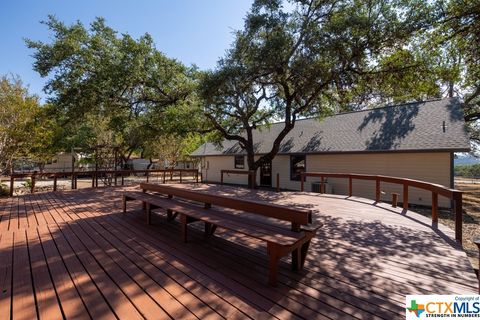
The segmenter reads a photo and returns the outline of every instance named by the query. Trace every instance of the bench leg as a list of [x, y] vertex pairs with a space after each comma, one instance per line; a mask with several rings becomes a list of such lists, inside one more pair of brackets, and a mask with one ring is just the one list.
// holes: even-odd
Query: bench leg
[[276, 286], [277, 284], [278, 264], [280, 256], [280, 251], [278, 246], [271, 243], [267, 243], [267, 248], [269, 259], [269, 276], [268, 281], [269, 285]]
[[182, 239], [184, 243], [187, 243], [187, 216], [183, 214], [180, 214], [181, 229], [182, 235]]
[[146, 215], [147, 224], [150, 225], [151, 223], [151, 207], [150, 203], [148, 203], [144, 202], [145, 207]]
[[123, 213], [126, 213], [126, 204], [127, 200], [125, 195], [123, 195], [123, 200], [122, 205]]
[[300, 248], [296, 248], [298, 249], [293, 250], [291, 254], [292, 264], [292, 270], [294, 271], [303, 269], [302, 268], [302, 257]]
[[205, 236], [212, 236], [214, 233], [217, 227], [216, 225], [206, 222], [205, 223]]
[[211, 230], [212, 224], [207, 222], [205, 222], [204, 225], [204, 233], [205, 237], [209, 236], [211, 232]]
[[310, 243], [310, 240], [309, 240], [303, 244], [300, 249], [301, 253], [300, 269], [303, 269], [305, 262], [309, 247]]
[[174, 212], [171, 210], [167, 209], [167, 221], [174, 221], [178, 214], [178, 212]]

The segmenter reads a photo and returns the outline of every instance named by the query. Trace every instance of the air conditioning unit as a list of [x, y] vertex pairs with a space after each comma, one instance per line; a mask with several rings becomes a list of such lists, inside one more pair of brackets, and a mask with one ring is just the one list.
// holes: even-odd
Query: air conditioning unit
[[[315, 182], [312, 182], [311, 184], [311, 188], [312, 192], [317, 193], [321, 193], [321, 187], [322, 183], [319, 181]], [[333, 193], [332, 187], [333, 186], [329, 185], [328, 181], [326, 181], [322, 184], [324, 184], [324, 193], [331, 194]]]

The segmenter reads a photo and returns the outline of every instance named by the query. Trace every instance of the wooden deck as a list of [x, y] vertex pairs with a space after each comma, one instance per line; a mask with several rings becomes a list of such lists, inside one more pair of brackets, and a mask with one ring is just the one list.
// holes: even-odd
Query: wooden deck
[[405, 294], [434, 294], [477, 293], [477, 281], [465, 254], [453, 242], [453, 232], [443, 227], [432, 229], [429, 220], [412, 212], [403, 212], [385, 205], [374, 206], [371, 200], [302, 193], [276, 193], [207, 185], [188, 186], [213, 192], [300, 206], [317, 210], [316, 218], [326, 223], [314, 240], [303, 273], [291, 272], [286, 260], [281, 264], [278, 288], [266, 286], [267, 266], [264, 244], [219, 230], [213, 238], [205, 240], [200, 231], [191, 233], [191, 241], [187, 244], [181, 243], [178, 223], [168, 223], [162, 215], [154, 217], [154, 226], [146, 226], [140, 203], [131, 203], [127, 215], [121, 214], [120, 188], [90, 189], [28, 195], [0, 201], [0, 319], [58, 319], [62, 318], [127, 319], [145, 318], [154, 319], [219, 319], [271, 318], [286, 319], [401, 319], [405, 316]]

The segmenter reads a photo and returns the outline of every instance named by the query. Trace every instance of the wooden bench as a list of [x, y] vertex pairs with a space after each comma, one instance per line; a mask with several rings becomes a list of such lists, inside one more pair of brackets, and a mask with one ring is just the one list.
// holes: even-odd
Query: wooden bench
[[[293, 209], [288, 207], [216, 195], [169, 186], [142, 183], [140, 187], [144, 192], [126, 192], [123, 197], [123, 209], [126, 213], [126, 202], [132, 200], [139, 200], [143, 202], [147, 217], [147, 223], [151, 223], [151, 213], [153, 209], [160, 208], [167, 211], [167, 219], [172, 220], [179, 214], [182, 231], [182, 238], [186, 243], [187, 239], [188, 224], [195, 222], [205, 222], [205, 236], [213, 235], [217, 227], [219, 227], [257, 239], [266, 242], [269, 259], [269, 284], [276, 285], [279, 259], [290, 254], [292, 258], [292, 270], [301, 270], [304, 265], [310, 242], [320, 225], [312, 225], [312, 210], [305, 210]], [[283, 225], [275, 224], [271, 222], [254, 218], [257, 215], [289, 222], [291, 226], [291, 231]], [[154, 194], [147, 193], [148, 191], [158, 193]]]

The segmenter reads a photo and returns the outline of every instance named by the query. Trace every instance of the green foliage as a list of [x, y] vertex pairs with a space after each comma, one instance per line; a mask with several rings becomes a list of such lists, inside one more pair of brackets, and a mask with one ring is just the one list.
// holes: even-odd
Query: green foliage
[[469, 178], [480, 177], [480, 164], [474, 164], [472, 165], [456, 165], [454, 169], [454, 172], [456, 176], [467, 177]]
[[3, 76], [0, 80], [0, 172], [11, 167], [13, 159], [19, 157], [28, 157], [40, 161], [50, 158], [54, 153], [52, 140], [57, 128], [55, 121], [48, 118], [47, 113], [48, 107], [41, 107], [36, 96], [31, 96], [23, 85], [20, 79]]
[[29, 178], [28, 178], [22, 183], [23, 187], [24, 187], [30, 190], [33, 184], [32, 180]]
[[199, 147], [203, 143], [206, 141], [204, 136], [195, 133], [191, 133], [184, 136], [172, 135], [159, 136], [156, 140], [151, 142], [145, 150], [143, 157], [152, 159], [153, 158], [158, 158], [161, 164], [168, 164], [168, 167], [174, 168], [179, 161], [185, 161], [190, 160], [189, 155]]
[[401, 51], [383, 56], [379, 63], [388, 67], [383, 69], [392, 72], [383, 72], [376, 74], [367, 74], [360, 86], [354, 89], [355, 93], [349, 92], [345, 102], [355, 105], [366, 105], [373, 107], [387, 103], [403, 102], [436, 98], [458, 96], [464, 100], [465, 117], [473, 141], [480, 141], [480, 132], [477, 120], [480, 120], [480, 34], [480, 4], [478, 0], [439, 0], [429, 2], [428, 13], [421, 29], [412, 36]]
[[[235, 41], [225, 57], [220, 60], [216, 70], [208, 72], [203, 76], [199, 92], [205, 103], [205, 113], [212, 127], [224, 138], [237, 141], [247, 151], [249, 168], [254, 171], [264, 162], [270, 161], [278, 152], [281, 142], [294, 126], [298, 118], [315, 115], [320, 117], [338, 110], [357, 98], [367, 88], [366, 84], [397, 68], [396, 59], [412, 60], [404, 47], [429, 19], [428, 3], [419, 0], [403, 1], [347, 1], [290, 1], [291, 6], [284, 8], [284, 1], [274, 0], [256, 0], [245, 20], [244, 30], [237, 32]], [[284, 127], [278, 134], [268, 153], [255, 160], [253, 155], [255, 143], [252, 133], [256, 127], [270, 124], [274, 118], [284, 120]]]
[[[173, 59], [169, 59], [156, 49], [151, 36], [146, 34], [135, 40], [127, 34], [118, 35], [115, 31], [106, 25], [104, 19], [98, 18], [87, 28], [79, 23], [68, 26], [51, 16], [45, 23], [53, 34], [53, 41], [49, 43], [27, 40], [28, 47], [34, 49], [34, 68], [41, 76], [49, 79], [44, 89], [51, 95], [49, 101], [55, 108], [53, 113], [62, 125], [62, 134], [57, 143], [67, 150], [73, 147], [86, 149], [101, 145], [117, 146], [126, 160], [133, 152], [145, 149], [147, 141], [170, 130], [184, 130], [182, 112], [188, 113], [192, 119], [198, 107], [194, 93], [196, 70], [185, 66]], [[176, 126], [169, 125], [164, 119], [175, 114], [180, 115], [175, 118]]]
[[0, 197], [4, 197], [9, 196], [9, 189], [7, 185], [5, 184], [0, 184]]

